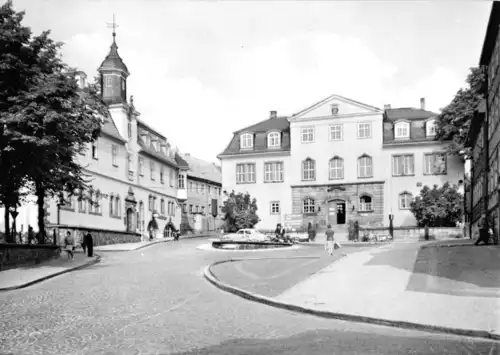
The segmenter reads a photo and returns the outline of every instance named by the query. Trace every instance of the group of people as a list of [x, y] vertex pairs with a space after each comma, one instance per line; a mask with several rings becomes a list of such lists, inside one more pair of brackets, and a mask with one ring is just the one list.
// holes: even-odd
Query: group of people
[[[64, 249], [66, 252], [69, 260], [74, 260], [74, 252], [76, 248], [75, 245], [75, 241], [73, 236], [70, 231], [67, 231], [66, 236], [64, 239]], [[88, 230], [84, 235], [81, 242], [81, 246], [83, 250], [84, 254], [88, 254], [88, 257], [93, 257], [93, 240], [92, 236]]]

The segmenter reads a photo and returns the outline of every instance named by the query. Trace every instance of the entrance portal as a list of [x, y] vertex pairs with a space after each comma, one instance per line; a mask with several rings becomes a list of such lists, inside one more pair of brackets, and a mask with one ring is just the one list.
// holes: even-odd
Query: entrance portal
[[346, 205], [345, 201], [339, 200], [335, 200], [333, 201], [329, 201], [328, 206], [328, 224], [337, 225], [342, 225], [346, 223]]
[[132, 208], [129, 208], [127, 209], [126, 218], [127, 232], [135, 232], [134, 217], [134, 213]]

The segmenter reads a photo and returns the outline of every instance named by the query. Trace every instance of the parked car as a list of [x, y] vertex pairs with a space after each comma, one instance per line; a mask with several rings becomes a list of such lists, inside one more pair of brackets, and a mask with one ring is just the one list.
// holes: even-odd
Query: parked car
[[259, 242], [268, 241], [269, 237], [264, 234], [261, 233], [254, 229], [242, 229], [235, 233], [231, 233], [223, 235], [221, 238], [222, 241], [229, 241], [227, 240], [236, 241], [252, 241]]

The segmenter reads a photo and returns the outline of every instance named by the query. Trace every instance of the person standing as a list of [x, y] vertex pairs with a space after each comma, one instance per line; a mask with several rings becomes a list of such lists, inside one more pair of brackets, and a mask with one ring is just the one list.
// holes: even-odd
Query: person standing
[[335, 248], [334, 232], [332, 229], [332, 228], [331, 224], [329, 224], [325, 233], [326, 235], [326, 244], [325, 246], [330, 256], [333, 256], [334, 246]]
[[73, 254], [74, 244], [74, 239], [70, 231], [67, 231], [67, 234], [64, 240], [64, 250], [67, 252], [69, 261], [70, 260], [73, 260], [74, 256]]
[[93, 239], [89, 231], [87, 231], [87, 232], [85, 235], [83, 240], [85, 245], [88, 252], [88, 257], [93, 257]]
[[151, 220], [148, 224], [148, 227], [147, 227], [149, 234], [149, 240], [152, 241], [155, 237], [156, 239], [156, 233], [158, 230], [158, 224], [154, 215], [153, 216]]
[[476, 241], [474, 245], [477, 246], [482, 241], [486, 245], [490, 244], [489, 243], [489, 226], [487, 218], [485, 213], [483, 213], [478, 223], [479, 234], [479, 238]]

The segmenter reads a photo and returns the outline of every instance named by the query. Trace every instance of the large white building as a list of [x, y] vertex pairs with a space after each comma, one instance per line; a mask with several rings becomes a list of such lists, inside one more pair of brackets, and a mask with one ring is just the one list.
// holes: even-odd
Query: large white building
[[463, 175], [463, 165], [458, 157], [451, 157], [444, 154], [445, 145], [435, 139], [435, 113], [425, 110], [425, 100], [421, 102], [421, 108], [381, 109], [337, 95], [333, 95], [289, 117], [277, 117], [273, 111], [270, 118], [249, 127], [236, 131], [225, 151], [218, 156], [222, 163], [222, 189], [249, 193], [257, 199], [260, 222], [256, 228], [271, 229], [278, 223], [284, 223], [292, 227], [306, 227], [309, 222], [319, 229], [325, 228], [327, 224], [333, 224], [337, 230], [346, 232], [348, 220], [357, 220], [363, 226], [388, 226], [390, 214], [394, 215], [394, 226], [414, 226], [416, 222], [409, 209], [409, 203], [424, 185], [440, 185], [445, 181], [460, 185]]
[[[46, 204], [47, 225], [49, 233], [58, 227], [62, 235], [67, 230], [74, 231], [78, 237], [84, 230], [91, 230], [97, 245], [121, 242], [137, 241], [147, 233], [146, 228], [153, 215], [157, 216], [159, 231], [157, 237], [163, 237], [164, 226], [171, 221], [176, 228], [180, 228], [182, 215], [187, 213], [184, 203], [187, 199], [188, 173], [193, 171], [178, 151], [163, 134], [152, 128], [140, 119], [140, 114], [134, 106], [133, 98], [127, 99], [127, 85], [128, 69], [119, 55], [114, 33], [109, 53], [99, 68], [102, 97], [108, 106], [110, 117], [105, 119], [100, 136], [96, 142], [89, 146], [86, 153], [78, 157], [79, 163], [85, 167], [85, 173], [90, 176], [91, 181], [89, 190], [82, 193], [97, 205], [75, 196], [68, 197], [66, 205], [58, 207], [56, 201], [48, 200]], [[31, 198], [31, 202], [20, 208], [16, 221], [17, 231], [26, 232], [30, 224], [37, 231], [37, 214], [36, 200]], [[75, 75], [81, 90], [87, 90], [86, 74], [76, 71]], [[216, 171], [206, 178], [206, 183], [220, 186], [220, 174]], [[3, 218], [0, 218], [0, 230], [5, 231]], [[192, 226], [190, 230], [197, 232], [196, 226]], [[187, 221], [182, 220], [184, 227]]]

